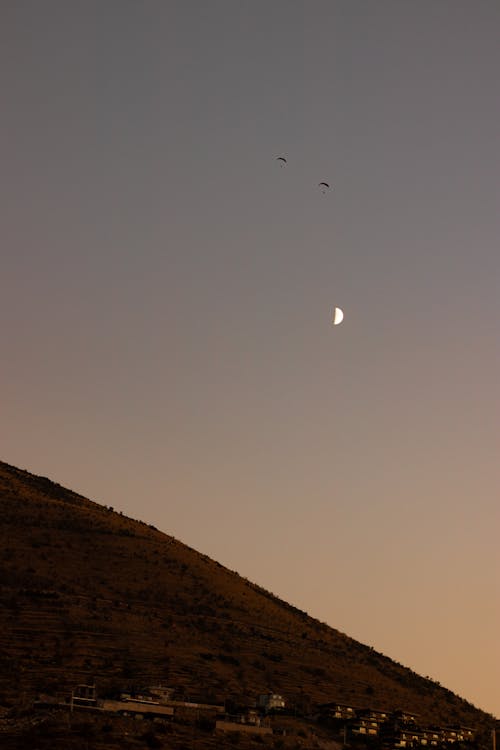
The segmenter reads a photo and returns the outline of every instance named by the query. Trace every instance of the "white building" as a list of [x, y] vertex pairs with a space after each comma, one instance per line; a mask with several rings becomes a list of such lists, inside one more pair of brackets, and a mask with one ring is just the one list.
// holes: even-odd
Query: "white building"
[[281, 695], [277, 694], [269, 693], [271, 694], [263, 694], [259, 695], [258, 702], [258, 707], [263, 709], [267, 712], [276, 709], [281, 709], [285, 708], [285, 701]]

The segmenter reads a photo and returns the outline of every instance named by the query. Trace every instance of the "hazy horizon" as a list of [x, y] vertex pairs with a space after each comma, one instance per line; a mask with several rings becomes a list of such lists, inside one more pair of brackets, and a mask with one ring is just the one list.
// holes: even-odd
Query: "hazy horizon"
[[[2, 338], [0, 458], [158, 527], [341, 631], [442, 684], [486, 711], [500, 716], [499, 493], [500, 274], [499, 145], [500, 6], [493, 2], [325, 2], [168, 2], [28, 0], [4, 5], [0, 30], [2, 201]], [[344, 309], [344, 322], [333, 328], [330, 316], [335, 305]], [[333, 186], [325, 196], [317, 187], [323, 179]]]

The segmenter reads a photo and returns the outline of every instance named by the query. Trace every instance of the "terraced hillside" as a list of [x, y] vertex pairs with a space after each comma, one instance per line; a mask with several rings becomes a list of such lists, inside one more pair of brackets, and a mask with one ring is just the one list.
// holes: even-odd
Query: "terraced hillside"
[[65, 694], [77, 683], [94, 681], [101, 695], [161, 681], [174, 688], [178, 696], [208, 700], [231, 700], [251, 706], [259, 693], [279, 691], [296, 711], [308, 711], [315, 704], [330, 701], [417, 712], [425, 723], [487, 726], [491, 718], [449, 691], [316, 620], [170, 536], [88, 500], [48, 480], [0, 462], [0, 705], [9, 707], [36, 697], [40, 693]]

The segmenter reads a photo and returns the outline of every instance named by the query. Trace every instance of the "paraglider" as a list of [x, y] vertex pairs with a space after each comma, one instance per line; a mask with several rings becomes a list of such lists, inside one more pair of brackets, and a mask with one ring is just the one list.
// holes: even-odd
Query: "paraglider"
[[281, 156], [277, 157], [276, 160], [280, 162], [280, 166], [284, 167], [287, 163], [287, 159], [285, 157]]
[[318, 186], [321, 190], [321, 191], [324, 195], [330, 188], [330, 184], [326, 182], [320, 182]]

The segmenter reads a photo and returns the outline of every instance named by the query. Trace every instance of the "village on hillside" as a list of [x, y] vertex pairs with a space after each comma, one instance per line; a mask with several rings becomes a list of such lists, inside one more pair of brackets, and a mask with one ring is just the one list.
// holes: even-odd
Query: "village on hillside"
[[274, 734], [283, 735], [293, 732], [287, 724], [287, 717], [306, 720], [328, 730], [341, 746], [361, 745], [392, 750], [403, 748], [428, 748], [473, 747], [476, 739], [474, 730], [463, 726], [425, 726], [420, 723], [418, 713], [402, 710], [393, 711], [349, 705], [334, 701], [316, 705], [310, 715], [305, 716], [288, 707], [284, 697], [276, 693], [261, 694], [249, 706], [237, 706], [229, 700], [217, 703], [210, 703], [177, 699], [173, 689], [162, 685], [151, 685], [135, 691], [125, 692], [114, 698], [100, 697], [95, 684], [81, 684], [74, 687], [70, 694], [60, 698], [42, 693], [33, 708], [39, 710], [59, 708], [71, 712], [88, 712], [164, 722], [203, 723], [205, 728], [218, 732], [240, 732], [258, 735]]

